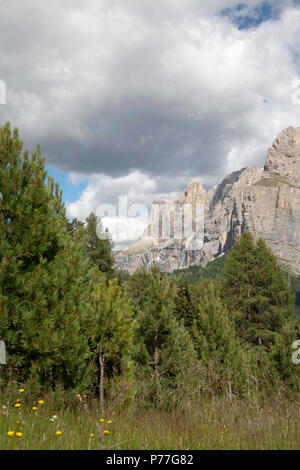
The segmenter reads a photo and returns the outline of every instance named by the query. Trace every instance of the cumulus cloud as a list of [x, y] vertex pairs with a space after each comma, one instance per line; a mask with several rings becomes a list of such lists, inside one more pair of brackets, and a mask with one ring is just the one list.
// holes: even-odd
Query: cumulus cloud
[[[142, 204], [148, 207], [155, 200], [161, 199], [176, 198], [177, 194], [176, 188], [183, 189], [188, 182], [188, 178], [181, 177], [173, 178], [164, 177], [152, 178], [138, 171], [133, 172], [128, 175], [115, 178], [105, 175], [94, 174], [90, 176], [89, 183], [78, 201], [68, 205], [68, 212], [71, 217], [82, 218], [88, 213], [93, 212], [100, 212], [101, 205], [110, 204], [115, 208], [117, 213], [119, 209], [119, 199], [126, 196], [128, 207], [138, 204]], [[77, 182], [77, 175], [71, 175], [72, 180]], [[164, 191], [160, 190], [164, 187]]]
[[[73, 203], [67, 204], [67, 213], [70, 218], [77, 218], [82, 219], [92, 212], [101, 218], [104, 228], [108, 228], [116, 249], [121, 249], [127, 246], [129, 242], [142, 236], [151, 219], [151, 206], [153, 202], [159, 199], [175, 199], [178, 195], [176, 189], [178, 188], [182, 189], [188, 184], [188, 179], [180, 176], [176, 178], [160, 177], [156, 179], [150, 177], [140, 172], [133, 172], [128, 175], [115, 178], [105, 175], [95, 174], [91, 175], [89, 184], [83, 192], [79, 200]], [[71, 174], [70, 179], [75, 184], [81, 181], [80, 175], [75, 174]]]
[[300, 107], [292, 103], [293, 81], [299, 77], [300, 7], [296, 1], [256, 1], [216, 0], [209, 2], [194, 0], [167, 0], [160, 2], [145, 0], [54, 0], [48, 3], [31, 0], [12, 0], [1, 9], [0, 38], [2, 46], [0, 61], [0, 79], [6, 83], [7, 104], [0, 107], [0, 121], [9, 120], [21, 129], [26, 146], [32, 148], [36, 142], [40, 142], [49, 163], [71, 173], [74, 180], [82, 175], [90, 181], [78, 202], [68, 205], [68, 214], [82, 218], [102, 203], [116, 204], [119, 195], [127, 195], [129, 200], [149, 205], [153, 199], [175, 196], [187, 182], [196, 179], [209, 186], [229, 172], [250, 165], [262, 166], [268, 146], [281, 130], [290, 125], [298, 126], [300, 122]]

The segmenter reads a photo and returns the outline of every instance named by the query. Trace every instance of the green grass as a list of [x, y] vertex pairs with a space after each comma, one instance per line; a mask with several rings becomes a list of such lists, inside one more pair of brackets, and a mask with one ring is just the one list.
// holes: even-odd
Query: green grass
[[285, 177], [283, 177], [279, 174], [275, 173], [271, 173], [269, 177], [264, 177], [254, 183], [254, 186], [274, 187], [278, 187], [284, 185], [299, 189], [299, 187], [291, 184]]
[[[19, 409], [14, 407], [15, 401], [2, 403], [0, 417], [0, 450], [23, 449], [45, 450], [49, 449], [66, 450], [94, 450], [98, 449], [115, 450], [151, 449], [155, 450], [234, 449], [300, 449], [300, 402], [287, 402], [280, 400], [273, 400], [271, 404], [261, 407], [257, 404], [250, 405], [239, 401], [230, 402], [226, 399], [217, 398], [189, 409], [171, 412], [155, 410], [131, 409], [118, 413], [111, 410], [101, 417], [96, 403], [85, 400], [78, 401], [77, 405], [72, 404], [62, 409], [51, 399], [44, 398], [44, 403], [34, 412], [31, 405], [22, 403]], [[8, 431], [22, 432], [22, 438], [6, 436]], [[51, 423], [50, 419], [55, 413], [58, 418]], [[111, 431], [107, 436], [102, 433], [104, 429]], [[100, 418], [105, 418], [104, 423], [99, 423]], [[58, 430], [62, 432], [59, 436], [55, 435]], [[108, 420], [112, 421], [109, 425]]]

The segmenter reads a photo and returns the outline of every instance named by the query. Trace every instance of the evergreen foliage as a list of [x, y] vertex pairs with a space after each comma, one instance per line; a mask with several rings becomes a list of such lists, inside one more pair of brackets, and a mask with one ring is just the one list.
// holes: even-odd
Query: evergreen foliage
[[76, 234], [78, 231], [79, 230], [84, 228], [84, 223], [76, 218], [75, 218], [70, 221], [67, 222], [67, 229], [70, 235], [73, 240], [76, 238]]
[[86, 328], [87, 334], [90, 340], [90, 345], [92, 352], [95, 356], [90, 369], [90, 376], [95, 386], [95, 378], [99, 377], [98, 383], [99, 389], [100, 405], [103, 412], [104, 405], [104, 393], [108, 392], [109, 384], [105, 386], [105, 379], [113, 380], [114, 388], [114, 393], [118, 393], [116, 389], [122, 381], [122, 399], [123, 401], [133, 396], [134, 392], [133, 369], [133, 364], [131, 359], [133, 343], [133, 338], [136, 327], [136, 323], [133, 318], [133, 311], [129, 301], [119, 285], [117, 279], [110, 280], [107, 285], [106, 279], [102, 277], [95, 287], [92, 298], [92, 303], [90, 311], [86, 321]]
[[228, 257], [224, 273], [223, 295], [227, 306], [235, 321], [238, 336], [247, 343], [255, 345], [262, 345], [268, 349], [275, 342], [276, 333], [280, 332], [286, 322], [290, 321], [292, 316], [294, 299], [291, 293], [283, 271], [271, 250], [262, 239], [255, 241], [253, 235], [249, 232], [245, 232], [235, 244]]
[[214, 260], [209, 262], [205, 267], [198, 265], [190, 266], [189, 268], [178, 270], [176, 270], [171, 274], [168, 275], [177, 282], [181, 279], [186, 281], [190, 285], [198, 285], [202, 280], [207, 279], [217, 279], [222, 278], [223, 274], [224, 268], [228, 254], [224, 254], [226, 255], [221, 256]]
[[93, 263], [98, 267], [99, 271], [106, 275], [107, 278], [111, 279], [117, 276], [113, 267], [114, 263], [114, 259], [112, 251], [113, 245], [109, 238], [109, 233], [107, 229], [105, 230], [103, 229], [101, 220], [99, 220], [95, 214], [91, 213], [86, 220], [86, 231], [88, 247], [88, 254]]
[[196, 365], [196, 356], [191, 339], [183, 323], [176, 320], [174, 313], [174, 302], [175, 292], [173, 284], [154, 267], [149, 275], [149, 284], [143, 291], [143, 303], [140, 307], [138, 314], [138, 321], [139, 325], [136, 337], [137, 342], [135, 356], [140, 383], [145, 385], [144, 396], [148, 403], [152, 403], [159, 407], [168, 397], [169, 404], [177, 399], [179, 393], [188, 393], [183, 391], [182, 386], [185, 377]]
[[[145, 298], [145, 292], [149, 287], [152, 275], [148, 272], [146, 268], [142, 268], [137, 270], [131, 275], [129, 280], [125, 282], [126, 291], [127, 291], [135, 307], [140, 307], [144, 304]], [[152, 270], [153, 271], [154, 267]]]
[[195, 309], [188, 284], [185, 280], [180, 280], [177, 286], [175, 300], [174, 298], [175, 306], [174, 311], [175, 315], [179, 321], [183, 320], [185, 327], [190, 330], [194, 320], [195, 316]]
[[87, 338], [81, 334], [85, 308], [89, 301], [89, 288], [94, 274], [86, 254], [82, 231], [77, 233], [75, 241], [70, 238], [66, 229], [67, 221], [58, 186], [50, 178], [47, 187], [45, 183], [46, 173], [40, 148], [29, 157], [28, 152], [23, 152], [16, 128], [12, 134], [9, 125], [0, 127], [0, 188], [2, 197], [0, 203], [0, 338], [6, 342], [8, 366], [4, 369], [7, 376], [23, 383], [27, 381], [35, 382], [37, 387], [61, 384], [67, 387], [73, 386], [80, 381], [89, 352]]
[[32, 156], [22, 149], [17, 130], [12, 131], [7, 123], [0, 131], [0, 337], [6, 344], [7, 364], [1, 371], [1, 387], [16, 382], [37, 393], [46, 388], [80, 390], [98, 395], [102, 414], [105, 400], [117, 400], [123, 406], [135, 397], [140, 404], [159, 407], [169, 407], [201, 399], [208, 390], [211, 395], [223, 394], [231, 399], [235, 396], [246, 397], [274, 394], [281, 387], [287, 395], [292, 391], [299, 391], [300, 368], [292, 362], [292, 344], [299, 334], [299, 325], [293, 318], [294, 291], [298, 303], [299, 279], [283, 271], [273, 253], [261, 239], [256, 241], [248, 231], [237, 240], [230, 253], [204, 267], [194, 267], [171, 276], [161, 273], [159, 267], [138, 270], [131, 276], [114, 272], [112, 246], [96, 216], [92, 212], [84, 224], [76, 219], [67, 221], [60, 189], [47, 175], [39, 146]]
[[243, 396], [249, 393], [251, 384], [250, 381], [250, 365], [248, 356], [237, 338], [233, 322], [229, 317], [227, 310], [223, 305], [217, 287], [213, 281], [207, 279], [207, 282], [203, 281], [200, 286], [202, 290], [202, 295], [199, 302], [198, 311], [193, 324], [193, 335], [194, 345], [198, 355], [201, 365], [205, 368], [210, 387], [211, 392], [216, 393], [222, 393], [226, 390], [231, 396], [233, 393]]

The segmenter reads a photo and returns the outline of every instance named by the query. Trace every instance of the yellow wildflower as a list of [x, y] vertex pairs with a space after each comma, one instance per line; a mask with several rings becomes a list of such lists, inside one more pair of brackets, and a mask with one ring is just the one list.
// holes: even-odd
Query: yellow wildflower
[[18, 420], [17, 419], [16, 424], [20, 424], [20, 421]]
[[99, 422], [104, 422], [104, 419], [100, 418], [102, 419], [99, 419]]
[[38, 403], [40, 404], [44, 404], [44, 400], [39, 400]]
[[90, 437], [94, 437], [94, 434], [92, 433], [91, 432]]
[[81, 396], [79, 392], [76, 396], [80, 398]]
[[87, 397], [86, 393], [84, 396], [83, 394], [83, 398], [87, 398]]
[[113, 421], [109, 420], [108, 419], [107, 424], [111, 424], [112, 422]]
[[57, 432], [56, 430], [56, 435], [58, 436], [62, 434], [62, 431], [58, 430]]
[[19, 389], [19, 393], [23, 393], [24, 391], [24, 389]]
[[18, 437], [22, 437], [22, 432], [16, 432], [16, 436]]
[[104, 432], [103, 430], [104, 434], [109, 434], [111, 432], [108, 430], [104, 430]]
[[12, 437], [14, 435], [14, 431], [8, 431], [7, 434], [7, 436]]
[[37, 407], [35, 406], [33, 406], [32, 409], [32, 410], [36, 411], [34, 410], [37, 410]]
[[20, 403], [16, 403], [14, 406], [18, 408], [19, 407], [22, 405]]

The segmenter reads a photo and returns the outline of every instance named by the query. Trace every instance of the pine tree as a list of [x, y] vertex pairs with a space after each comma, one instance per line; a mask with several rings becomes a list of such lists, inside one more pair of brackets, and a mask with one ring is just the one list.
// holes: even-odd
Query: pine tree
[[[131, 305], [118, 283], [117, 279], [110, 280], [107, 285], [105, 278], [103, 276], [96, 286], [93, 295], [92, 307], [86, 322], [86, 328], [90, 341], [90, 346], [92, 351], [97, 359], [93, 370], [98, 370], [98, 384], [100, 408], [102, 415], [104, 411], [104, 396], [108, 389], [106, 385], [107, 379], [118, 377], [126, 382], [126, 387], [123, 386], [124, 393], [123, 394], [125, 398], [134, 392], [133, 379], [133, 364], [131, 358], [133, 343], [133, 336], [136, 328]], [[116, 379], [113, 386], [116, 387]]]
[[195, 316], [195, 310], [194, 306], [187, 281], [183, 280], [180, 280], [177, 286], [176, 292], [174, 313], [179, 321], [183, 319], [185, 327], [190, 330], [194, 320]]
[[152, 273], [148, 272], [146, 268], [142, 268], [138, 269], [131, 275], [129, 280], [125, 284], [127, 293], [132, 301], [133, 305], [138, 308], [144, 304], [145, 298], [145, 290], [147, 290], [151, 281]]
[[46, 173], [40, 148], [29, 157], [28, 152], [22, 153], [22, 143], [19, 139], [17, 129], [11, 134], [9, 123], [0, 128], [0, 189], [1, 193], [0, 212], [0, 338], [5, 341], [7, 353], [7, 362], [6, 373], [10, 378], [23, 383], [28, 382], [46, 386], [54, 386], [59, 382], [68, 387], [73, 387], [80, 381], [89, 352], [87, 340], [82, 334], [82, 324], [93, 278], [93, 271], [90, 263], [86, 256], [85, 242], [79, 234], [74, 241], [69, 237], [67, 230], [67, 221], [60, 191], [51, 178], [45, 183]]
[[86, 230], [88, 245], [88, 253], [93, 263], [98, 267], [99, 271], [105, 274], [107, 278], [111, 279], [117, 276], [113, 268], [114, 262], [113, 252], [112, 254], [113, 244], [109, 239], [109, 235], [108, 230], [104, 230], [102, 226], [101, 220], [98, 219], [94, 213], [91, 213], [86, 220]]
[[79, 230], [84, 228], [84, 223], [76, 218], [73, 219], [67, 223], [67, 228], [70, 235], [72, 239], [74, 239], [76, 238], [76, 234]]
[[276, 332], [280, 332], [285, 323], [291, 319], [294, 301], [283, 271], [279, 265], [275, 256], [262, 239], [255, 242], [252, 234], [245, 231], [235, 244], [227, 259], [224, 274], [223, 294], [228, 309], [234, 316], [238, 335], [244, 342], [256, 345], [262, 345], [268, 349], [275, 342]]
[[217, 285], [211, 280], [201, 282], [202, 294], [198, 307], [198, 311], [194, 321], [192, 335], [200, 363], [205, 370], [211, 392], [218, 393], [228, 392], [230, 396], [234, 393], [242, 396], [247, 394], [250, 390], [249, 358], [237, 339], [233, 322], [229, 319], [229, 315], [220, 298]]
[[144, 391], [146, 398], [149, 402], [159, 406], [169, 400], [169, 404], [178, 397], [178, 392], [180, 388], [180, 384], [184, 382], [184, 378], [196, 365], [196, 356], [191, 339], [183, 324], [177, 321], [174, 314], [174, 302], [175, 292], [174, 287], [156, 268], [151, 270], [148, 287], [144, 289], [144, 301], [140, 308], [138, 315], [138, 322], [139, 326], [136, 336], [137, 340], [135, 357], [140, 378], [140, 388], [145, 387]]

